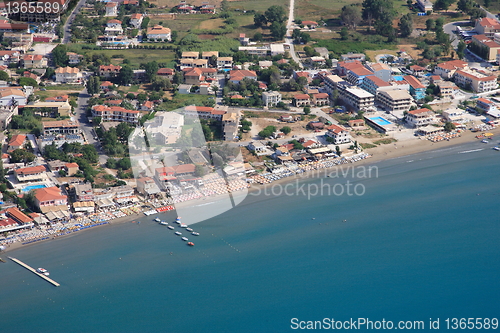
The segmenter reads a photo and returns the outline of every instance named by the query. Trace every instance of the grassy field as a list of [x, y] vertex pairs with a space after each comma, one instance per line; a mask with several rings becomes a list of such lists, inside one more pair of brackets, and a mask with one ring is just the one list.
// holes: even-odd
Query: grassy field
[[[148, 2], [152, 3], [160, 7], [164, 7], [171, 8], [178, 5], [181, 2], [178, 0], [149, 0]], [[188, 3], [195, 6], [199, 6], [203, 4], [207, 0], [189, 0]], [[218, 9], [220, 6], [221, 0], [210, 0], [208, 4], [215, 5]]]
[[230, 8], [241, 10], [253, 10], [259, 12], [263, 12], [271, 6], [276, 5], [280, 5], [286, 8], [288, 14], [288, 9], [289, 1], [285, 0], [253, 0], [251, 1], [245, 0], [241, 1], [227, 1]]
[[161, 110], [171, 111], [185, 106], [192, 105], [203, 106], [203, 102], [204, 102], [213, 97], [205, 95], [187, 94], [177, 94], [173, 97], [168, 91], [165, 96], [170, 99], [170, 101], [162, 103], [158, 109]]
[[73, 90], [62, 91], [60, 90], [49, 90], [45, 91], [39, 91], [35, 92], [35, 95], [39, 96], [40, 100], [41, 101], [45, 101], [46, 98], [59, 96], [64, 95], [69, 95], [71, 99], [72, 98], [74, 99], [78, 97], [78, 93]]

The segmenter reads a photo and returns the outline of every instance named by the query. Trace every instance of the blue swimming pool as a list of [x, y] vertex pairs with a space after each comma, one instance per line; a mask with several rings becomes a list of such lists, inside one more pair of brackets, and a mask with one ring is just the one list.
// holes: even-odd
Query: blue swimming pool
[[371, 117], [373, 118], [368, 118], [372, 121], [381, 126], [393, 124], [391, 122], [382, 117]]
[[25, 192], [29, 192], [30, 190], [42, 188], [46, 188], [46, 185], [40, 184], [38, 185], [31, 185], [24, 187], [22, 191]]

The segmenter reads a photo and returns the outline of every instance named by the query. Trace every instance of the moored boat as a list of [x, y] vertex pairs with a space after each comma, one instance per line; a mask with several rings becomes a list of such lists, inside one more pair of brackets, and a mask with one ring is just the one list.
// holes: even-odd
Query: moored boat
[[189, 238], [185, 237], [180, 238], [184, 241], [188, 241], [188, 239]]
[[199, 236], [199, 233], [197, 232], [192, 232], [192, 235]]
[[191, 232], [194, 231], [190, 228], [186, 228], [187, 231]]
[[499, 151], [500, 151], [500, 147], [496, 146], [491, 149], [493, 149]]
[[36, 272], [40, 274], [42, 274], [46, 276], [49, 276], [50, 274], [46, 269], [42, 268], [37, 268]]
[[484, 139], [480, 142], [485, 143], [489, 143], [489, 141], [485, 139]]
[[188, 242], [187, 245], [192, 246], [194, 246], [194, 243], [192, 242]]
[[166, 226], [170, 229], [173, 230], [175, 228], [172, 226]]
[[162, 221], [158, 218], [155, 218], [154, 221], [156, 222], [160, 222]]
[[161, 221], [160, 224], [163, 225], [168, 225], [168, 223], [164, 221]]
[[180, 224], [180, 227], [183, 228], [187, 228], [187, 225], [185, 224]]
[[182, 233], [177, 231], [174, 233], [179, 236], [183, 234]]

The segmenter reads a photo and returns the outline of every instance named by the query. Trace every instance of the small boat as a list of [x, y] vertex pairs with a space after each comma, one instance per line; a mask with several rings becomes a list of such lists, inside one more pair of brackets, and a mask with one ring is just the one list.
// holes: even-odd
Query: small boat
[[166, 226], [170, 229], [173, 230], [175, 228], [172, 226]]
[[484, 139], [480, 142], [485, 143], [489, 143], [489, 141], [485, 139]]
[[194, 243], [192, 242], [188, 242], [187, 245], [192, 246], [194, 246]]
[[176, 223], [180, 224], [181, 222], [181, 217], [177, 217], [175, 221]]
[[0, 262], [5, 263], [7, 262], [2, 258], [0, 258]]
[[182, 233], [177, 231], [174, 233], [179, 236], [183, 234]]
[[181, 224], [180, 227], [183, 228], [187, 228], [187, 225], [185, 224]]
[[187, 231], [191, 232], [194, 231], [190, 228], [186, 228]]
[[201, 235], [197, 232], [192, 232], [192, 235], [198, 236]]
[[155, 218], [154, 221], [156, 222], [160, 222], [162, 221], [158, 218]]
[[42, 268], [37, 268], [36, 272], [40, 274], [42, 274], [46, 276], [49, 276], [50, 274], [46, 269]]
[[188, 239], [189, 238], [185, 237], [180, 238], [184, 241], [188, 241]]
[[160, 224], [163, 225], [168, 225], [168, 223], [164, 221], [161, 221]]
[[500, 147], [496, 146], [491, 149], [493, 149], [499, 151], [500, 151]]

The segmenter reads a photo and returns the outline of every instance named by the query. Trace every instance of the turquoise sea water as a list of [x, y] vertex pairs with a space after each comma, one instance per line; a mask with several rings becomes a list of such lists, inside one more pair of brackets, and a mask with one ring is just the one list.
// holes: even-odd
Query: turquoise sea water
[[[428, 330], [428, 320], [440, 318], [442, 330], [445, 318], [500, 318], [500, 244], [500, 216], [498, 212], [500, 201], [500, 154], [478, 142], [378, 163], [378, 178], [349, 180], [366, 188], [364, 196], [315, 196], [309, 200], [302, 194], [290, 196], [250, 196], [240, 207], [193, 226], [201, 235], [194, 239], [196, 247], [189, 247], [165, 227], [153, 222], [151, 217], [141, 218], [142, 224], [130, 223], [95, 228], [73, 236], [20, 249], [8, 254], [36, 267], [45, 267], [62, 287], [56, 288], [12, 262], [0, 265], [1, 278], [0, 297], [0, 332], [291, 332], [291, 319], [308, 320], [366, 318], [373, 320], [410, 321], [423, 320]], [[345, 184], [346, 179], [332, 178], [304, 179], [294, 186], [314, 184]], [[167, 220], [175, 219], [175, 213], [159, 215]]]

